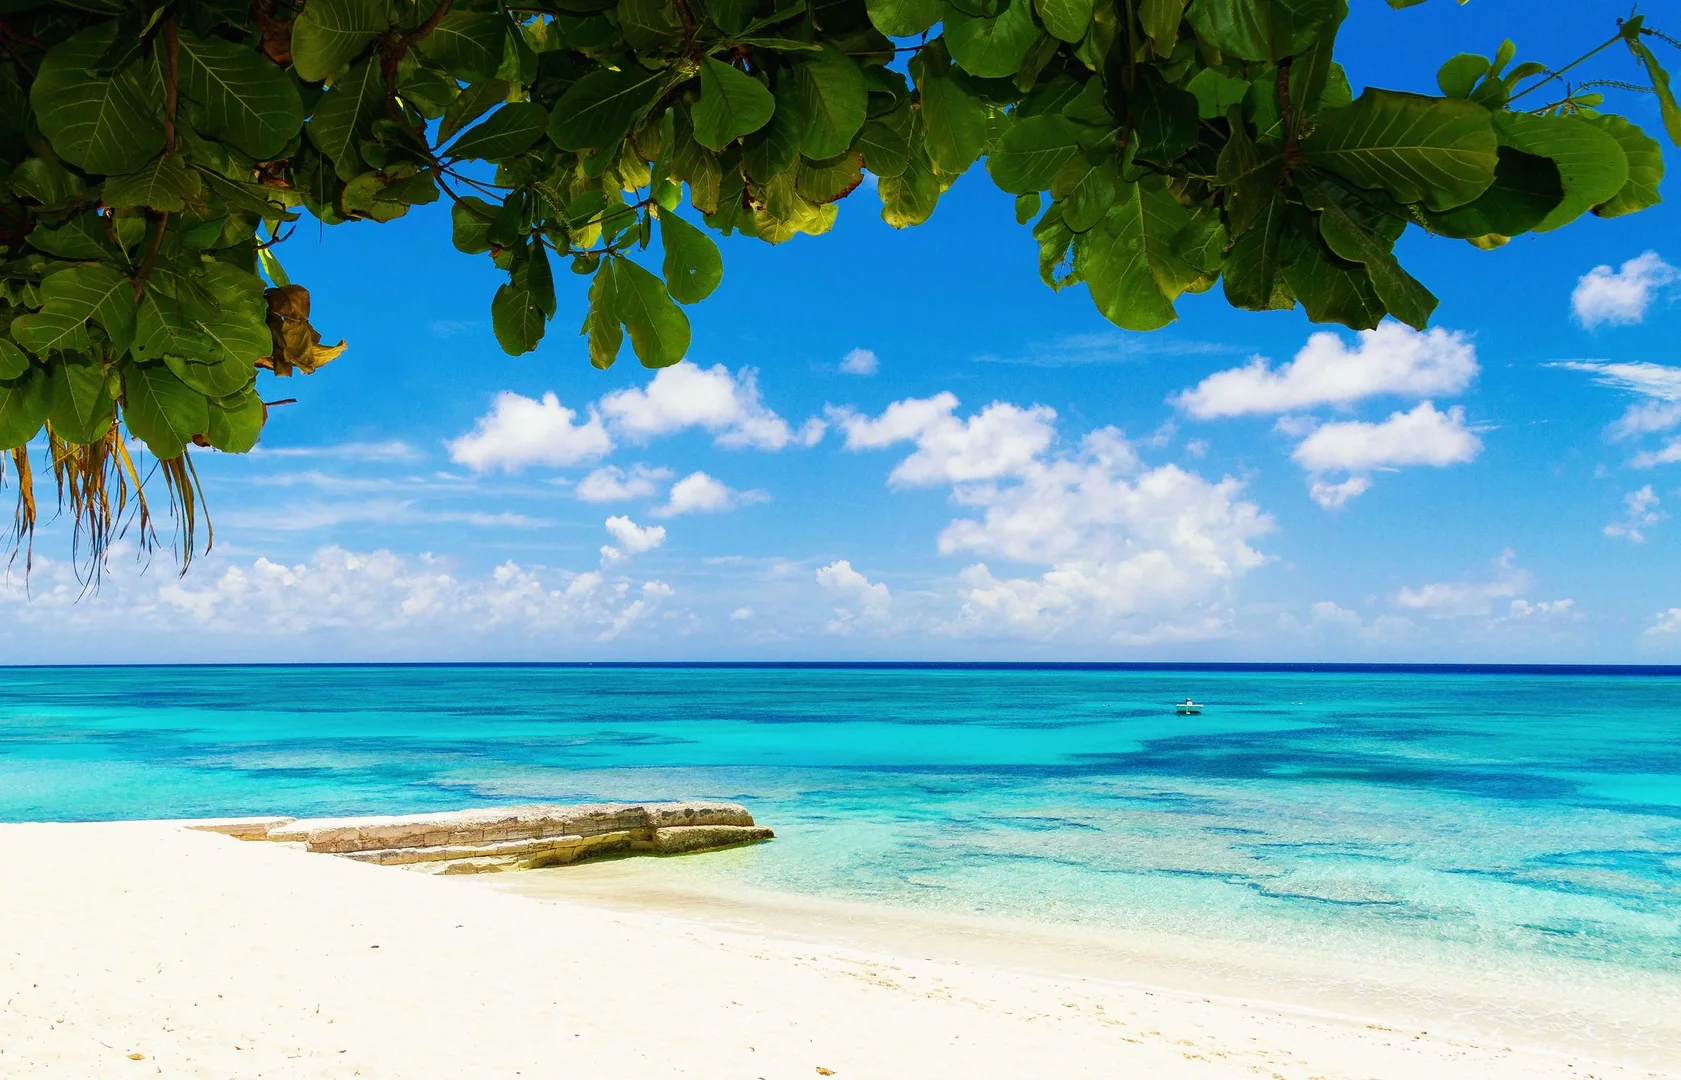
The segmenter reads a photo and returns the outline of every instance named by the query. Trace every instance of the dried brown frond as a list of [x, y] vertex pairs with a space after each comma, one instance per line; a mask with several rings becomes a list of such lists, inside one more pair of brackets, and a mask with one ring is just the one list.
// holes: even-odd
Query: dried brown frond
[[111, 543], [124, 530], [131, 497], [129, 478], [115, 450], [121, 445], [122, 433], [114, 421], [96, 442], [81, 445], [60, 438], [48, 424], [48, 445], [50, 460], [57, 483], [60, 508], [68, 506], [72, 514], [74, 561], [79, 579], [86, 585], [97, 587]]
[[26, 447], [19, 447], [9, 451], [17, 475], [18, 491], [12, 531], [13, 548], [12, 557], [13, 562], [20, 549], [25, 552], [26, 574], [32, 566], [33, 538], [37, 514], [33, 485], [33, 477]]
[[[158, 461], [158, 468], [162, 472], [165, 486], [170, 495], [171, 513], [176, 519], [175, 539], [180, 573], [184, 576], [195, 553], [195, 535], [200, 506], [204, 498], [201, 484], [188, 452], [184, 451], [179, 457]], [[209, 552], [213, 546], [213, 528], [207, 515], [204, 519], [206, 535], [205, 553]]]

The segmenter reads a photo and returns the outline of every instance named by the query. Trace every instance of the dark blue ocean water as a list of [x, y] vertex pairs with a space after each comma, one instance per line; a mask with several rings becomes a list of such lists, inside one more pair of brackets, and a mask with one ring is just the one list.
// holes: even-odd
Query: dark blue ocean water
[[[273, 813], [303, 815], [413, 811], [519, 800], [738, 798], [780, 833], [777, 842], [695, 861], [696, 872], [764, 887], [897, 904], [1159, 931], [1322, 942], [1415, 955], [1515, 955], [1641, 971], [1681, 972], [1681, 678], [1654, 671], [992, 668], [636, 667], [273, 667], [252, 668], [0, 669], [0, 820], [70, 820]], [[1209, 706], [1201, 717], [1175, 717], [1170, 703], [1191, 694]]]

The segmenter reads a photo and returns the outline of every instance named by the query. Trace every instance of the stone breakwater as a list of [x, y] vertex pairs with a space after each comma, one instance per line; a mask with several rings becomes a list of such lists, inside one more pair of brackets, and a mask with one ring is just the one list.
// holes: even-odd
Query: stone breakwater
[[738, 803], [690, 802], [643, 804], [527, 805], [402, 816], [297, 819], [285, 817], [234, 819], [195, 823], [191, 828], [220, 833], [244, 840], [296, 844], [308, 850], [371, 863], [441, 874], [493, 872], [557, 866], [604, 855], [642, 852], [667, 855], [711, 850], [772, 839], [773, 830], [755, 824], [749, 811]]

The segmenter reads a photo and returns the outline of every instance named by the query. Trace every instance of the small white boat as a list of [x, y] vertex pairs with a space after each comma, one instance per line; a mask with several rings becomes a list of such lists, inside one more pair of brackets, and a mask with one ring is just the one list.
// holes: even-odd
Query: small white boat
[[1176, 715], [1200, 715], [1204, 706], [1200, 703], [1194, 702], [1191, 698], [1187, 698], [1182, 702], [1175, 705]]

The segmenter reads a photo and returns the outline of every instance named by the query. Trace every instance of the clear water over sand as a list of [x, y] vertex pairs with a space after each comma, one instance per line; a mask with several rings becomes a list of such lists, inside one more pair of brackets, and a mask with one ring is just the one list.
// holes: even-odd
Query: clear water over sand
[[[398, 667], [392, 668], [0, 669], [0, 820], [75, 820], [269, 813], [304, 815], [411, 811], [513, 801], [717, 797], [743, 800], [780, 835], [774, 843], [680, 862], [683, 879], [990, 917], [1021, 917], [1112, 931], [1215, 936], [1260, 947], [1310, 945], [1342, 954], [1551, 972], [1621, 987], [1674, 987], [1681, 970], [1681, 678], [1631, 674], [1229, 671]], [[1175, 717], [1170, 704], [1190, 693], [1209, 706], [1203, 716]]]

